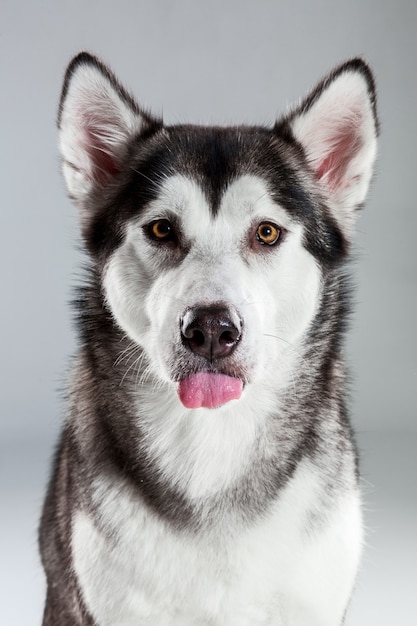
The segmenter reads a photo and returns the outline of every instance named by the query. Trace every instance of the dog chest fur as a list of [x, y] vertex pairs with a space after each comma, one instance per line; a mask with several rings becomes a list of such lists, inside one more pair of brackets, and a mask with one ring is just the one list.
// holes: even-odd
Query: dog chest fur
[[322, 486], [315, 467], [303, 461], [274, 508], [251, 528], [237, 528], [226, 521], [200, 534], [175, 531], [146, 509], [128, 486], [115, 486], [103, 477], [95, 484], [98, 524], [84, 512], [78, 512], [74, 521], [72, 548], [75, 568], [87, 606], [100, 626], [196, 626], [204, 624], [215, 626], [278, 626], [295, 623], [304, 626], [332, 626], [343, 617], [345, 598], [355, 578], [361, 540], [361, 526], [359, 500], [355, 492], [346, 495], [317, 522], [312, 522], [312, 513]]

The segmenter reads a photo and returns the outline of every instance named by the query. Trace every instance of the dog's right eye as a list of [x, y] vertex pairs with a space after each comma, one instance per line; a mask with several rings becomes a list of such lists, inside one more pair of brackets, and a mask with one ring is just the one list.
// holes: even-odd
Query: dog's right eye
[[147, 230], [149, 237], [154, 240], [160, 242], [164, 242], [173, 241], [175, 238], [175, 232], [173, 227], [169, 220], [165, 219], [159, 219], [153, 221], [148, 225]]

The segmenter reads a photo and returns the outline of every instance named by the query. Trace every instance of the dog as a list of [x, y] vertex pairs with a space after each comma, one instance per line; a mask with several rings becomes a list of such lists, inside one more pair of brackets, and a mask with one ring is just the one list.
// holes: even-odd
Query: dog
[[82, 237], [90, 263], [76, 302], [80, 345], [68, 386], [68, 411], [55, 458], [40, 527], [41, 554], [48, 584], [43, 626], [335, 626], [343, 623], [357, 573], [363, 539], [357, 451], [348, 416], [343, 341], [350, 308], [349, 260], [355, 219], [364, 202], [373, 172], [378, 131], [374, 78], [363, 59], [349, 59], [326, 76], [300, 104], [282, 116], [272, 127], [171, 125], [141, 108], [102, 61], [84, 51], [74, 58], [66, 71], [58, 119], [63, 171], [70, 196], [78, 207]]

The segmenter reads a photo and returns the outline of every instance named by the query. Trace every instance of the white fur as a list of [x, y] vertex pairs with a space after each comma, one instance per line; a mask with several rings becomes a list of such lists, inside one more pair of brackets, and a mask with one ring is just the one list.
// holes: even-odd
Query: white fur
[[75, 568], [87, 606], [100, 626], [281, 626], [335, 626], [341, 622], [355, 577], [361, 544], [361, 525], [359, 501], [356, 493], [343, 496], [327, 513], [321, 525], [309, 529], [308, 517], [315, 504], [321, 487], [318, 468], [303, 460], [294, 476], [271, 511], [252, 528], [229, 532], [227, 525], [219, 532], [207, 532], [202, 535], [176, 531], [152, 514], [127, 485], [114, 485], [103, 476], [95, 485], [95, 501], [100, 521], [98, 526], [84, 513], [78, 513], [75, 519], [72, 548]]

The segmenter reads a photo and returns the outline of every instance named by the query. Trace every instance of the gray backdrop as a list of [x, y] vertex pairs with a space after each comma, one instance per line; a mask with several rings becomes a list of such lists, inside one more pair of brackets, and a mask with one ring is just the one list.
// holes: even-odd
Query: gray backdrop
[[308, 0], [276, 1], [118, 0], [24, 1], [2, 0], [0, 8], [1, 120], [1, 212], [1, 404], [0, 459], [1, 515], [0, 588], [5, 595], [0, 604], [0, 624], [39, 625], [45, 585], [37, 557], [36, 528], [51, 454], [64, 409], [59, 390], [63, 385], [70, 354], [74, 351], [74, 336], [68, 303], [82, 257], [76, 248], [78, 234], [76, 212], [67, 199], [59, 170], [55, 118], [63, 72], [72, 55], [85, 48], [103, 57], [141, 101], [170, 122], [234, 123], [238, 122], [267, 123], [302, 95], [334, 65], [350, 56], [363, 55], [374, 69], [378, 85], [381, 134], [377, 172], [367, 207], [357, 226], [356, 310], [348, 340], [349, 359], [353, 369], [352, 412], [363, 456], [364, 491], [367, 510], [368, 544], [349, 623], [354, 624], [409, 624], [416, 618], [412, 600], [417, 583], [412, 551], [415, 558], [416, 394], [416, 232], [415, 173], [417, 66], [417, 3], [413, 0]]

